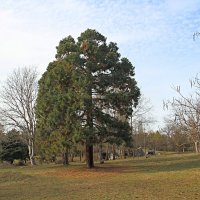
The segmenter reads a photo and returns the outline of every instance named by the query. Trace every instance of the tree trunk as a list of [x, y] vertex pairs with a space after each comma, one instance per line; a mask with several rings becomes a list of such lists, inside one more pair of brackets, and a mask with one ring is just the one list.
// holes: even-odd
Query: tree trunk
[[94, 167], [93, 154], [93, 145], [87, 144], [86, 145], [86, 163], [88, 168], [93, 168]]
[[200, 142], [198, 142], [198, 153], [200, 153]]
[[[89, 99], [87, 101], [87, 123], [88, 127], [90, 130], [89, 136], [87, 140], [86, 141], [86, 155], [85, 155], [87, 167], [89, 168], [93, 168], [94, 166], [93, 149], [93, 139], [90, 138], [93, 138], [93, 133], [94, 135], [93, 128], [93, 105], [92, 88], [92, 84], [89, 84], [87, 89], [88, 91]], [[90, 71], [87, 76], [91, 78], [92, 81], [92, 74]]]
[[34, 156], [34, 141], [30, 139], [29, 138], [28, 144], [29, 156], [31, 164], [32, 165], [36, 165], [35, 159]]
[[64, 148], [63, 157], [63, 165], [69, 165], [69, 156], [68, 153], [69, 155], [68, 148], [67, 147]]
[[106, 156], [105, 160], [109, 160], [109, 144], [107, 144], [106, 155]]
[[70, 156], [71, 154], [71, 162], [74, 162], [74, 152], [71, 152]]
[[198, 145], [198, 141], [196, 141], [194, 142], [195, 148], [195, 152], [198, 153], [199, 153]]
[[[94, 83], [90, 82], [87, 87], [88, 94], [89, 98], [87, 100], [87, 108], [86, 106], [87, 112], [87, 125], [89, 129], [90, 132], [86, 141], [86, 152], [85, 156], [86, 162], [88, 168], [93, 168], [94, 166], [93, 146], [93, 139], [94, 133], [93, 128], [94, 130], [93, 121], [93, 105], [92, 88], [93, 84]], [[88, 71], [87, 77], [88, 77], [91, 82], [93, 78], [92, 72]]]
[[117, 159], [116, 158], [115, 156], [116, 154], [115, 149], [115, 145], [113, 145], [113, 160]]
[[120, 153], [120, 157], [122, 160], [123, 156], [123, 151], [120, 147], [119, 151]]
[[103, 164], [104, 163], [104, 159], [102, 153], [103, 155], [102, 144], [100, 144], [99, 147], [99, 154], [100, 164]]
[[80, 150], [80, 156], [79, 154], [80, 158], [80, 162], [82, 162], [82, 150]]
[[123, 147], [123, 158], [126, 159], [127, 157], [125, 147]]

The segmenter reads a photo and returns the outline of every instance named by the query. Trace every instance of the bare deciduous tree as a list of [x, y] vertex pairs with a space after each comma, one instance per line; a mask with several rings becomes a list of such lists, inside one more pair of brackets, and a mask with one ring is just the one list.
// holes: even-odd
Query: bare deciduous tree
[[165, 103], [164, 107], [170, 107], [174, 117], [174, 121], [176, 125], [177, 126], [183, 131], [188, 134], [189, 137], [193, 142], [195, 146], [195, 151], [198, 153], [200, 150], [200, 146], [199, 148], [200, 142], [200, 90], [200, 81], [198, 77], [198, 76], [192, 80], [190, 80], [190, 84], [192, 89], [194, 89], [193, 94], [188, 96], [183, 94], [181, 90], [180, 86], [176, 87], [172, 87], [176, 92], [178, 95], [178, 97], [172, 100]]
[[131, 120], [131, 123], [133, 130], [139, 129], [138, 128], [141, 124], [141, 122], [143, 126], [144, 125], [150, 124], [155, 122], [155, 118], [154, 120], [152, 113], [153, 108], [151, 104], [150, 99], [148, 99], [142, 95], [139, 100], [137, 107], [133, 109]]
[[165, 127], [161, 129], [162, 133], [166, 135], [167, 143], [167, 148], [170, 150], [182, 151], [183, 153], [185, 150], [186, 146], [190, 145], [190, 143], [191, 143], [189, 139], [190, 139], [189, 135], [186, 131], [184, 127], [180, 126], [180, 124], [177, 124], [176, 120], [168, 118], [165, 118]]
[[36, 126], [35, 113], [35, 102], [37, 95], [37, 73], [35, 69], [24, 67], [25, 68], [20, 68], [16, 70], [9, 76], [4, 84], [2, 89], [0, 99], [1, 97], [1, 102], [0, 113], [2, 121], [5, 126], [12, 128], [16, 128], [22, 132], [26, 138], [29, 150], [29, 155], [32, 166], [35, 164], [34, 156], [35, 152], [34, 149], [35, 143], [34, 145], [35, 137]]
[[151, 124], [155, 122], [155, 120], [152, 116], [152, 110], [153, 108], [151, 104], [150, 99], [148, 99], [144, 96], [142, 95], [139, 100], [137, 107], [133, 109], [131, 120], [131, 124], [133, 137], [134, 145], [137, 148], [141, 148], [142, 146], [145, 150], [146, 149], [147, 143], [147, 133], [145, 129], [147, 127]]

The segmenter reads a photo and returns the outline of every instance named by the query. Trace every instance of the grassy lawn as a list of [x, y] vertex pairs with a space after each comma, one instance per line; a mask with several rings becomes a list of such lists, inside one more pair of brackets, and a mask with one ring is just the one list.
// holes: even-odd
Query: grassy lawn
[[68, 199], [87, 200], [105, 200], [118, 199], [123, 200], [142, 199], [140, 200], [149, 199], [155, 200], [159, 199], [163, 200], [168, 199], [200, 199], [200, 155], [190, 154], [162, 154], [158, 156], [147, 158], [134, 158], [123, 160], [109, 161], [102, 165], [96, 164], [96, 168], [89, 170], [82, 164], [74, 163], [67, 167], [59, 165], [47, 165], [18, 167], [14, 166], [6, 166], [0, 165], [0, 200], [9, 200], [13, 199], [18, 200], [46, 200], [64, 200]]

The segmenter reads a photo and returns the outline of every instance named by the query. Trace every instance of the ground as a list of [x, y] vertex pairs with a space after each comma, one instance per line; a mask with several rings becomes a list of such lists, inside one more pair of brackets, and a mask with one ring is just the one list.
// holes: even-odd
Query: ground
[[27, 166], [20, 167], [0, 165], [0, 200], [9, 200], [13, 199], [18, 200], [46, 200], [44, 199], [53, 200], [107, 200], [125, 200], [136, 199], [147, 200], [184, 199], [199, 199], [200, 193], [200, 155], [192, 154], [177, 154], [173, 153], [169, 154], [161, 154], [162, 155], [152, 156], [149, 158], [131, 158], [123, 160], [109, 161], [102, 165], [96, 163], [96, 167], [93, 169], [87, 169], [84, 164], [74, 163], [67, 167], [51, 164], [49, 165]]

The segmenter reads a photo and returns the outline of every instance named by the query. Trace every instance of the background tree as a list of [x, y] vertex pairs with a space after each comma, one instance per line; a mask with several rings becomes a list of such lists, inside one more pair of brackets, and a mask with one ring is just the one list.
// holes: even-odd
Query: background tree
[[152, 132], [154, 131], [150, 131], [148, 134], [147, 139], [147, 145], [149, 149], [152, 149], [156, 151], [157, 150], [163, 150], [164, 146], [165, 146], [165, 142], [163, 136], [162, 138], [162, 134], [158, 131]]
[[176, 151], [181, 152], [181, 151], [184, 152], [185, 150], [186, 145], [189, 143], [188, 140], [188, 135], [183, 131], [182, 130], [180, 127], [175, 126], [173, 129], [173, 131], [171, 133], [171, 139], [172, 143], [175, 148]]
[[85, 93], [85, 86], [86, 82], [85, 79], [78, 69], [65, 60], [57, 60], [49, 64], [47, 71], [43, 75], [39, 82], [39, 90], [38, 94], [36, 110], [37, 118], [37, 131], [38, 133], [37, 138], [40, 154], [50, 157], [59, 153], [63, 153], [63, 160], [65, 165], [68, 164], [68, 156], [69, 150], [74, 143], [78, 140], [80, 136], [81, 126], [81, 110], [84, 105], [83, 101]]
[[188, 133], [181, 128], [181, 126], [177, 125], [176, 121], [174, 121], [173, 117], [172, 119], [168, 118], [165, 118], [165, 127], [161, 129], [162, 135], [164, 135], [166, 136], [167, 150], [174, 151], [178, 151], [178, 152], [182, 151], [183, 153], [186, 149], [187, 151], [190, 146], [191, 148], [191, 141]]
[[155, 119], [153, 117], [153, 112], [152, 114], [153, 108], [153, 106], [151, 104], [150, 99], [148, 99], [143, 95], [140, 96], [137, 107], [133, 107], [133, 110], [131, 119], [131, 123], [133, 131], [134, 132], [137, 128], [138, 130], [138, 126], [140, 126], [141, 121], [144, 127], [144, 125], [146, 126], [155, 122]]
[[177, 126], [178, 126], [181, 131], [188, 135], [188, 136], [193, 142], [195, 147], [195, 151], [198, 153], [200, 150], [199, 144], [200, 142], [200, 126], [199, 128], [200, 120], [200, 102], [199, 98], [200, 92], [199, 94], [200, 85], [200, 81], [198, 77], [197, 75], [194, 80], [190, 80], [191, 89], [193, 89], [191, 95], [184, 95], [181, 91], [181, 90], [180, 86], [174, 88], [178, 96], [172, 100], [165, 103], [164, 102], [164, 106], [171, 109], [172, 116], [176, 125]]
[[0, 124], [0, 141], [4, 138], [5, 134], [4, 135], [4, 130], [3, 125]]
[[[67, 60], [75, 67], [81, 70], [82, 74], [87, 78], [87, 85], [86, 90], [88, 97], [85, 102], [83, 130], [83, 135], [82, 135], [86, 145], [86, 158], [87, 166], [90, 168], [94, 166], [93, 157], [93, 145], [99, 140], [113, 138], [121, 138], [130, 134], [130, 127], [128, 121], [132, 113], [132, 105], [136, 106], [140, 95], [140, 91], [134, 78], [134, 68], [130, 61], [126, 58], [120, 58], [120, 54], [118, 52], [117, 44], [112, 42], [108, 44], [106, 42], [106, 38], [95, 30], [88, 29], [79, 36], [77, 42], [70, 36], [62, 40], [57, 48], [57, 52], [56, 56], [57, 60]], [[126, 120], [121, 120], [118, 116], [122, 116]]]
[[34, 156], [35, 152], [35, 133], [36, 129], [35, 112], [35, 102], [37, 95], [37, 73], [35, 69], [24, 67], [26, 68], [20, 68], [12, 73], [7, 79], [2, 89], [0, 97], [1, 101], [0, 115], [3, 123], [8, 127], [15, 128], [19, 129], [24, 134], [26, 138], [29, 151], [29, 157], [32, 165], [35, 164]]
[[142, 147], [146, 149], [146, 148], [148, 140], [147, 134], [148, 136], [148, 130], [149, 124], [151, 124], [155, 122], [154, 118], [153, 117], [152, 110], [153, 108], [151, 104], [150, 99], [145, 98], [145, 96], [143, 95], [141, 95], [138, 104], [136, 108], [133, 107], [133, 110], [130, 122], [131, 122], [132, 131], [133, 139], [133, 146], [136, 148]]
[[5, 137], [4, 129], [2, 125], [0, 123], [0, 153], [2, 149], [2, 142]]
[[0, 159], [3, 161], [7, 161], [11, 163], [12, 164], [15, 159], [18, 159], [26, 161], [26, 157], [27, 159], [29, 157], [28, 152], [28, 147], [24, 140], [22, 138], [18, 131], [17, 132], [14, 128], [13, 130], [9, 131], [1, 142], [1, 146], [2, 148], [0, 152]]

